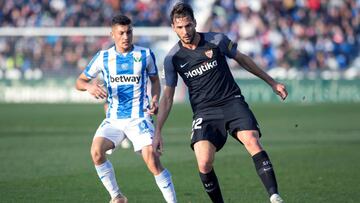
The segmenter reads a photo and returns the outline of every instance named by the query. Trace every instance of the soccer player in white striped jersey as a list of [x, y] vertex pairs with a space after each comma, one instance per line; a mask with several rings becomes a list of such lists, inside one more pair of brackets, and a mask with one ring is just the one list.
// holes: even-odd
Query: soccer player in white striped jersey
[[[152, 145], [154, 130], [152, 115], [156, 114], [158, 109], [158, 100], [160, 93], [160, 84], [154, 56], [150, 49], [137, 46], [132, 43], [133, 34], [131, 20], [127, 17], [123, 15], [117, 15], [112, 19], [111, 28], [111, 36], [114, 41], [115, 45], [107, 50], [99, 51], [78, 78], [76, 82], [76, 89], [83, 91], [87, 91], [96, 98], [106, 98], [109, 103], [105, 118], [98, 128], [94, 136], [91, 148], [91, 155], [98, 175], [111, 197], [111, 202], [116, 203], [127, 202], [127, 198], [122, 194], [115, 177], [114, 169], [110, 161], [106, 157], [106, 151], [112, 151], [126, 137], [131, 141], [135, 151], [140, 152], [149, 170], [154, 176], [157, 184], [166, 202], [171, 203], [177, 202], [174, 187], [171, 178], [170, 172], [162, 166], [159, 158], [153, 150]], [[97, 83], [95, 79], [98, 74], [102, 74], [104, 81], [104, 86]], [[147, 81], [149, 77], [151, 84], [151, 101], [147, 95]]]

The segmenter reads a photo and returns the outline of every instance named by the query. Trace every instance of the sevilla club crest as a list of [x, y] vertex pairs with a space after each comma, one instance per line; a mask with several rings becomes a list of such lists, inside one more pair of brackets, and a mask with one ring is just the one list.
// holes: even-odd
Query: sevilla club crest
[[206, 51], [205, 50], [205, 54], [208, 58], [212, 58], [213, 56], [213, 51], [214, 50], [210, 49]]

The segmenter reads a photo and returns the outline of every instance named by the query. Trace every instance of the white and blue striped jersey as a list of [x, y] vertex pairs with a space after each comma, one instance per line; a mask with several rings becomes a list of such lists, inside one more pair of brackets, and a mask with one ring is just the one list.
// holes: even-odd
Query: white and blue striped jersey
[[113, 46], [107, 50], [102, 50], [97, 53], [90, 62], [84, 71], [84, 74], [90, 79], [95, 79], [100, 72], [102, 74], [108, 94], [107, 100], [109, 103], [109, 107], [106, 114], [107, 118], [123, 119], [130, 118], [139, 118], [144, 117], [144, 113], [149, 107], [149, 99], [147, 95], [147, 84], [148, 76], [158, 75], [158, 72], [154, 55], [150, 49], [134, 45], [132, 50], [125, 54], [116, 51], [114, 46]]

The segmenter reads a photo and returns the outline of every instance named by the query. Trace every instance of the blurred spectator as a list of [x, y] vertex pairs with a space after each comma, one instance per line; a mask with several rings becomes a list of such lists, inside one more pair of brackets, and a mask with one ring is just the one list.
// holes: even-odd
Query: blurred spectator
[[[107, 0], [103, 1], [93, 0], [16, 0], [12, 1], [0, 1], [0, 27], [80, 27], [103, 26], [110, 26], [113, 15], [120, 12], [132, 18], [135, 26], [169, 26], [169, 22], [168, 11], [174, 2], [165, 0]], [[40, 69], [47, 73], [55, 72], [55, 74], [72, 72], [77, 69], [83, 69], [91, 59], [90, 58], [97, 50], [111, 45], [109, 37], [64, 37], [50, 36], [48, 37], [6, 37], [0, 38], [0, 72], [8, 72], [11, 70], [19, 71], [24, 73], [30, 70]], [[151, 41], [145, 37], [137, 40], [144, 42]]]
[[[213, 31], [226, 32], [231, 39], [238, 42], [238, 46], [241, 51], [253, 57], [258, 64], [265, 69], [280, 67], [285, 69], [296, 68], [302, 70], [345, 70], [359, 56], [360, 42], [360, 0], [217, 0], [213, 6], [213, 14], [211, 18], [211, 27]], [[109, 26], [113, 15], [120, 12], [132, 18], [135, 26], [170, 26], [169, 11], [176, 0], [106, 0], [102, 1], [94, 0], [15, 0], [11, 1], [0, 1], [0, 27], [64, 27]], [[100, 48], [105, 48], [111, 45], [108, 37], [62, 37], [50, 36], [48, 37], [0, 37], [0, 77], [10, 70], [17, 76], [19, 72], [25, 73], [40, 69], [47, 73], [62, 74], [67, 74], [82, 70], [89, 61], [91, 56]], [[147, 37], [135, 38], [139, 43], [150, 47], [152, 40]]]
[[54, 27], [78, 26], [82, 27], [89, 26], [109, 26], [113, 15], [118, 12], [124, 13], [133, 19], [135, 26], [155, 26], [168, 25], [168, 18], [163, 18], [160, 14], [165, 12], [168, 5], [166, 0], [107, 0], [103, 1], [93, 0], [16, 0], [12, 1], [0, 1], [0, 26], [23, 27], [45, 27], [49, 26]]
[[343, 69], [347, 68], [356, 57], [359, 57], [360, 27], [360, 1], [356, 0], [241, 0], [218, 0], [214, 5], [212, 21], [212, 31], [228, 31], [228, 34], [231, 39], [238, 42], [239, 49], [243, 52], [254, 57], [260, 65], [266, 69], [276, 67], [306, 69], [305, 70]]

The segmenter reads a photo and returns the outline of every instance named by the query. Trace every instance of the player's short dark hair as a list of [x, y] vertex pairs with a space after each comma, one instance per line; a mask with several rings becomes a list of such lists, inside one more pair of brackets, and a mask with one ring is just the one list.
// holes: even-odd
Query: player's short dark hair
[[173, 23], [175, 18], [180, 18], [188, 16], [193, 20], [194, 20], [194, 13], [192, 8], [189, 4], [182, 2], [178, 2], [173, 8], [170, 14], [171, 23], [172, 21]]
[[124, 15], [120, 14], [116, 15], [113, 17], [111, 22], [111, 26], [118, 25], [130, 25], [132, 23], [131, 20], [131, 19]]

